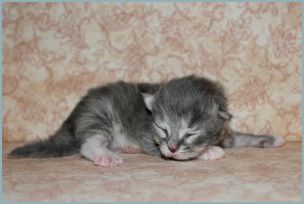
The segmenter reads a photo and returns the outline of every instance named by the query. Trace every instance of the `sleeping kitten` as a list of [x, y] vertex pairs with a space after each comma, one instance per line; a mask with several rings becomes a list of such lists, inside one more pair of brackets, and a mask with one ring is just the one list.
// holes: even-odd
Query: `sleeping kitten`
[[154, 139], [160, 149], [161, 155], [167, 158], [172, 158], [178, 160], [187, 160], [195, 158], [199, 158], [205, 160], [213, 160], [218, 159], [224, 156], [224, 150], [219, 146], [226, 147], [245, 147], [249, 146], [258, 147], [271, 147], [283, 145], [284, 141], [283, 137], [278, 137], [267, 135], [256, 135], [243, 133], [232, 131], [229, 127], [229, 122], [232, 117], [227, 108], [227, 100], [225, 96], [224, 91], [220, 84], [210, 81], [206, 79], [193, 76], [190, 76], [172, 80], [160, 88], [154, 95], [150, 94], [144, 94], [147, 108], [151, 111], [153, 120]]
[[130, 153], [134, 153], [142, 151], [152, 155], [160, 155], [159, 150], [155, 145], [152, 136], [151, 115], [145, 107], [142, 92], [153, 94], [161, 86], [158, 84], [135, 84], [122, 82], [118, 82], [89, 90], [87, 94], [80, 101], [70, 115], [64, 122], [60, 128], [48, 140], [37, 141], [15, 149], [8, 155], [20, 157], [35, 157], [39, 158], [46, 157], [59, 157], [79, 153], [84, 157], [94, 162], [94, 164], [102, 166], [114, 166], [123, 162], [122, 158], [119, 156], [119, 152]]
[[232, 116], [227, 110], [227, 101], [221, 86], [204, 78], [188, 76], [161, 84], [136, 84], [119, 82], [89, 90], [56, 133], [47, 140], [39, 141], [17, 148], [10, 153], [11, 156], [28, 157], [54, 157], [70, 155], [80, 152], [82, 156], [101, 166], [114, 166], [123, 162], [118, 152], [131, 153], [144, 152], [151, 155], [161, 155], [162, 157], [179, 160], [187, 160], [195, 158], [206, 160], [218, 159], [224, 156], [224, 151], [218, 145], [225, 147], [237, 147], [246, 146], [267, 147], [280, 145], [285, 141], [280, 137], [264, 135], [258, 136], [235, 132], [229, 129], [228, 123]]

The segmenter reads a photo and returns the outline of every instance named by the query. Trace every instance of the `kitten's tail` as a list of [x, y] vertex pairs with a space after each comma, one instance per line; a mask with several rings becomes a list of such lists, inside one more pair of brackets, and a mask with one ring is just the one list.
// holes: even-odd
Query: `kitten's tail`
[[70, 133], [67, 122], [65, 122], [59, 130], [52, 136], [49, 139], [36, 141], [17, 148], [12, 151], [7, 155], [10, 157], [25, 157], [40, 158], [55, 157], [59, 157], [66, 156], [78, 153], [80, 148], [80, 142]]
[[261, 148], [274, 147], [282, 146], [285, 142], [284, 138], [280, 136], [262, 135], [256, 135], [248, 133], [243, 133], [231, 130], [230, 131], [224, 138], [222, 142], [222, 146], [226, 148], [241, 147], [257, 147]]

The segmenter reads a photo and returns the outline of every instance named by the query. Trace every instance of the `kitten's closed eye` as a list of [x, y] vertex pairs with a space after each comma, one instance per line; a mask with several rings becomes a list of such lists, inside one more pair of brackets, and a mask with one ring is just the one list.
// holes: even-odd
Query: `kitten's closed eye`
[[201, 131], [197, 128], [189, 128], [187, 132], [184, 134], [183, 138], [186, 139], [190, 137], [196, 136], [201, 134]]
[[186, 139], [192, 136], [196, 135], [196, 133], [187, 133], [182, 137], [185, 139]]
[[196, 132], [197, 133], [186, 133], [183, 138], [185, 139], [183, 140], [187, 142], [185, 143], [189, 143], [188, 144], [193, 142], [194, 140], [200, 136], [200, 134]]
[[154, 121], [153, 123], [156, 128], [157, 126], [157, 130], [161, 130], [157, 132], [162, 133], [159, 135], [163, 138], [167, 138], [168, 136], [168, 132], [166, 128], [160, 125]]

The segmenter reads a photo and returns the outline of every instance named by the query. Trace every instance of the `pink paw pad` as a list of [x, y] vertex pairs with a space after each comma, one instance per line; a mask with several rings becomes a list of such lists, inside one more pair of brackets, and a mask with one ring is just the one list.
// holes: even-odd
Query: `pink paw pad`
[[132, 147], [126, 147], [128, 148], [123, 148], [122, 151], [124, 153], [130, 154], [134, 154], [141, 153], [142, 152], [140, 148]]
[[94, 164], [100, 166], [106, 167], [110, 167], [117, 166], [117, 165], [122, 163], [124, 161], [121, 158], [112, 156], [104, 155], [102, 156], [95, 156], [93, 160]]
[[217, 146], [212, 146], [210, 147], [204, 152], [200, 155], [199, 159], [204, 160], [210, 160], [208, 161], [220, 159], [224, 157], [225, 153], [223, 149]]

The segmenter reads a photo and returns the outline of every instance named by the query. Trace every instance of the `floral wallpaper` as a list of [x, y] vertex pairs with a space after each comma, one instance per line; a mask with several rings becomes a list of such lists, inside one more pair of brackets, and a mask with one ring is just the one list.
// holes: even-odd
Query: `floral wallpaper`
[[301, 3], [130, 3], [124, 4], [84, 3], [3, 3], [3, 141], [27, 141], [46, 137], [56, 130], [88, 88], [118, 80], [156, 82], [190, 74], [194, 74], [220, 81], [226, 88], [230, 103], [229, 108], [233, 114], [232, 127], [239, 130], [257, 133], [266, 133], [285, 136], [288, 141], [301, 141], [301, 135], [301, 13]]

